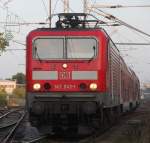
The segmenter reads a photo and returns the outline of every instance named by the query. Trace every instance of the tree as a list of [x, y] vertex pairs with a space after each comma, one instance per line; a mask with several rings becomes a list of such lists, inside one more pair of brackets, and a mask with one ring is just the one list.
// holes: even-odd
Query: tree
[[17, 73], [17, 74], [12, 76], [12, 80], [16, 80], [17, 84], [25, 84], [25, 75], [22, 73]]
[[8, 42], [7, 41], [4, 37], [4, 34], [2, 33], [0, 33], [0, 53], [4, 52], [6, 48], [7, 45], [8, 47]]

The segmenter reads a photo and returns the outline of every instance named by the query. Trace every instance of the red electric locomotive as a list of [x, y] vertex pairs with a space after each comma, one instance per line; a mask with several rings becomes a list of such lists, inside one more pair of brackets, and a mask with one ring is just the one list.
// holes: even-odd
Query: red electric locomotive
[[[90, 20], [86, 20], [87, 14], [79, 13], [63, 13], [58, 15], [59, 19], [56, 23], [56, 28], [42, 28], [34, 30], [27, 35], [27, 54], [26, 58], [27, 92], [27, 107], [31, 124], [38, 127], [45, 126], [52, 129], [56, 133], [60, 131], [68, 130], [77, 132], [82, 128], [91, 128], [99, 129], [111, 123], [122, 112], [135, 108], [139, 104], [140, 87], [138, 78], [132, 70], [127, 67], [118, 50], [110, 38], [105, 31], [97, 26], [100, 21]], [[89, 23], [96, 23], [94, 27], [90, 29], [89, 24]]]

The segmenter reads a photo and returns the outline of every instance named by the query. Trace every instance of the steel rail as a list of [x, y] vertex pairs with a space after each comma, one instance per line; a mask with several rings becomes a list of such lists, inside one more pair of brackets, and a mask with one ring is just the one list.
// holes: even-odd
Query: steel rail
[[[20, 114], [21, 117], [21, 113], [17, 112], [19, 109], [15, 109], [17, 110], [13, 110], [6, 113], [1, 116], [0, 115], [0, 120], [1, 120], [6, 117], [10, 115], [12, 114], [10, 113], [15, 113], [15, 112], [19, 114]], [[16, 124], [18, 122], [16, 121], [11, 122], [13, 123], [7, 124], [4, 126], [3, 127], [0, 123], [0, 129], [2, 129], [7, 128]]]
[[10, 127], [16, 124], [18, 122], [16, 121], [10, 124], [5, 125], [7, 126], [0, 126], [0, 130], [3, 129]]
[[17, 111], [18, 110], [20, 109], [15, 109], [17, 110], [13, 110], [6, 113], [1, 116], [0, 115], [0, 119], [1, 119], [12, 113]]
[[24, 112], [16, 124], [15, 126], [14, 124], [14, 127], [12, 129], [6, 137], [2, 142], [3, 143], [9, 143], [13, 137], [15, 132], [19, 126], [21, 122], [24, 118], [26, 114], [26, 112]]
[[40, 141], [47, 138], [49, 136], [46, 135], [44, 136], [42, 136], [38, 138], [32, 139], [34, 140], [27, 141], [23, 141], [23, 143], [37, 143], [35, 142]]

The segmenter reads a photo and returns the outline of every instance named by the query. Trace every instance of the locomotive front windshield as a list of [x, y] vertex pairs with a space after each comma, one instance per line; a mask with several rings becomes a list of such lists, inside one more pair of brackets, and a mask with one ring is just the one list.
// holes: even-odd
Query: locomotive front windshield
[[89, 59], [94, 58], [97, 54], [97, 41], [95, 38], [87, 37], [73, 37], [57, 38], [53, 38], [49, 37], [47, 38], [38, 38], [33, 41], [33, 58], [43, 60], [60, 59]]

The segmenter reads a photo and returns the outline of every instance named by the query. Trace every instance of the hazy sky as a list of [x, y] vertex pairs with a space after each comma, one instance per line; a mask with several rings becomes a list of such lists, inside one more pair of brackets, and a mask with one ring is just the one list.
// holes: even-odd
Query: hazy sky
[[[13, 23], [20, 22], [46, 22], [48, 15], [48, 4], [49, 0], [0, 0], [0, 22], [15, 22]], [[117, 46], [121, 51], [121, 53], [130, 67], [132, 67], [140, 78], [141, 82], [150, 82], [150, 45], [148, 46]], [[116, 16], [122, 20], [150, 34], [150, 7], [146, 8], [145, 7], [141, 8], [129, 8], [107, 9], [101, 9]], [[11, 77], [14, 74], [18, 72], [25, 72], [25, 51], [23, 50], [21, 51], [8, 51], [4, 53], [0, 57], [0, 78], [3, 79]], [[150, 43], [150, 36], [149, 38], [127, 28], [123, 26], [117, 27], [106, 27], [106, 29], [111, 35], [112, 39], [116, 42], [139, 42]], [[0, 32], [10, 31], [13, 36], [13, 42], [12, 40], [8, 49], [25, 49], [25, 46], [15, 43], [14, 41], [25, 44], [25, 40], [27, 35], [29, 31], [35, 28], [42, 27], [38, 25], [32, 25], [12, 26], [0, 23]], [[106, 4], [119, 5], [150, 5], [150, 0], [109, 0], [88, 0], [92, 3], [96, 2], [102, 5]], [[70, 0], [70, 5], [71, 9], [75, 12], [83, 12], [83, 7], [82, 0]], [[63, 11], [62, 0], [58, 0], [58, 2], [56, 5], [56, 0], [52, 0], [53, 4], [53, 9], [52, 7], [54, 13], [58, 13]], [[8, 12], [7, 10], [6, 6], [8, 8]], [[101, 18], [103, 17], [98, 17]]]

